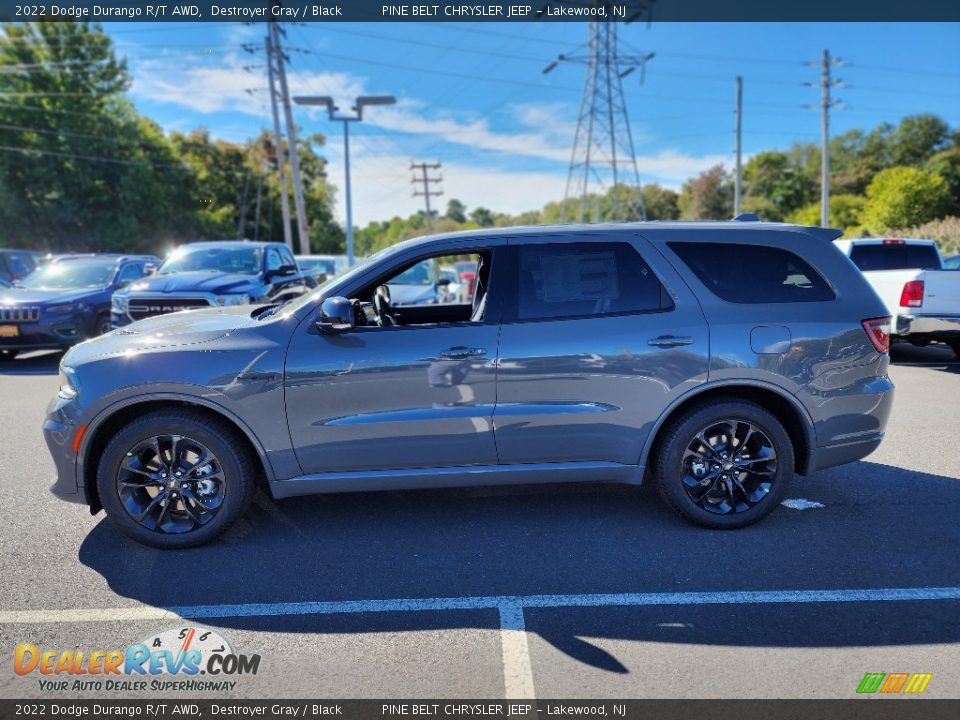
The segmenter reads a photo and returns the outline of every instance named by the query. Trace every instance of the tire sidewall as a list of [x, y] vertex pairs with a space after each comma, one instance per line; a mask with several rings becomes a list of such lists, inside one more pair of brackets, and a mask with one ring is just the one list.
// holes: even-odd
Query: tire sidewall
[[[739, 528], [755, 523], [778, 507], [786, 493], [789, 482], [794, 473], [794, 454], [791, 440], [783, 426], [770, 412], [754, 404], [740, 401], [707, 405], [686, 415], [671, 429], [658, 457], [657, 479], [660, 491], [668, 503], [687, 518], [701, 525], [714, 528]], [[697, 433], [713, 423], [728, 419], [748, 422], [759, 428], [772, 443], [777, 457], [777, 470], [769, 494], [752, 508], [739, 513], [717, 514], [703, 509], [688, 496], [682, 482], [680, 470], [684, 451]]]
[[[174, 415], [152, 414], [134, 421], [120, 430], [107, 446], [100, 459], [97, 475], [97, 486], [101, 503], [110, 519], [121, 531], [141, 543], [163, 549], [187, 548], [206, 543], [221, 534], [245, 512], [252, 492], [252, 479], [245, 476], [243, 461], [234, 448], [235, 443], [219, 424]], [[120, 465], [127, 452], [139, 443], [157, 435], [178, 435], [188, 437], [203, 444], [215, 455], [224, 473], [225, 487], [223, 503], [214, 517], [201, 527], [184, 533], [165, 533], [149, 530], [138, 523], [127, 511], [119, 499], [116, 487], [116, 480]]]

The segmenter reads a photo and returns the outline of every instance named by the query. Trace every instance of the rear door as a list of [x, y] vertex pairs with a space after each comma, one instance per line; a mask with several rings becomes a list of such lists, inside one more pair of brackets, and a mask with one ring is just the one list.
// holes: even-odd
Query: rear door
[[672, 400], [707, 379], [709, 360], [708, 326], [697, 302], [674, 269], [639, 236], [624, 234], [580, 234], [511, 239], [512, 291], [504, 309], [497, 377], [497, 404], [493, 419], [500, 463], [599, 461], [637, 465], [643, 445], [657, 419]]

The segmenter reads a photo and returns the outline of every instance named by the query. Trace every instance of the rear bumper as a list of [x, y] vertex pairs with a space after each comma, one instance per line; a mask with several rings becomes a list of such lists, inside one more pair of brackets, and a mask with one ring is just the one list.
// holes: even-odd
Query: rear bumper
[[811, 459], [810, 471], [812, 472], [860, 460], [868, 456], [878, 448], [886, 434], [882, 431], [874, 433], [872, 437], [862, 438], [852, 442], [816, 448]]
[[960, 315], [940, 316], [924, 315], [905, 315], [897, 315], [895, 334], [901, 336], [921, 336], [937, 340], [946, 340], [950, 339], [960, 341]]

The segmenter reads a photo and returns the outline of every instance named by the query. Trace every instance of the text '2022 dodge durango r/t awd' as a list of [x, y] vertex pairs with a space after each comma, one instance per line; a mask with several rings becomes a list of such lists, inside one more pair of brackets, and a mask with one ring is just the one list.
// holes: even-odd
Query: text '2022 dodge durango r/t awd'
[[[258, 482], [275, 498], [332, 492], [544, 482], [655, 482], [664, 500], [684, 517], [711, 528], [734, 528], [754, 523], [781, 503], [790, 477], [865, 457], [881, 443], [894, 392], [887, 373], [889, 318], [884, 305], [853, 264], [833, 244], [837, 231], [747, 221], [716, 223], [665, 223], [500, 229], [415, 239], [393, 246], [302, 297], [284, 304], [214, 308], [148, 318], [79, 345], [62, 359], [61, 389], [49, 408], [43, 431], [59, 472], [53, 493], [107, 514], [120, 529], [142, 543], [169, 549], [197, 545], [218, 536], [245, 512]], [[465, 303], [391, 306], [389, 281], [428, 258], [444, 266], [466, 258], [477, 263], [476, 281]]]

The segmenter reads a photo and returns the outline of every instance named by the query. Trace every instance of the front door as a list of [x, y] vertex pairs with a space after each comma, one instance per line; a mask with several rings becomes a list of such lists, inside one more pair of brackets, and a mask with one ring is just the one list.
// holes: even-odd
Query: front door
[[497, 458], [492, 419], [496, 398], [496, 366], [500, 320], [491, 309], [471, 317], [470, 306], [464, 306], [462, 319], [450, 320], [460, 309], [438, 305], [396, 309], [397, 325], [360, 327], [338, 335], [321, 334], [311, 326], [296, 333], [289, 349], [286, 372], [286, 401], [290, 433], [302, 470], [307, 474], [350, 471], [386, 470], [496, 464]]

